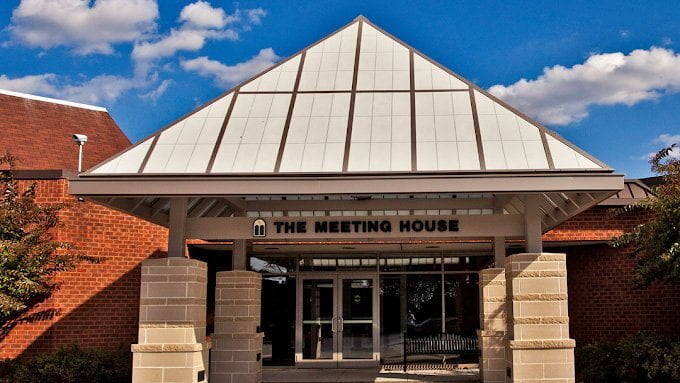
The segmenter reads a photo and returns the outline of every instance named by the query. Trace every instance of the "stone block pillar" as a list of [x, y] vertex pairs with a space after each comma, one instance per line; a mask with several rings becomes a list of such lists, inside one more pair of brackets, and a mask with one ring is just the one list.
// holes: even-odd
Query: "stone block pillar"
[[212, 383], [260, 383], [262, 379], [262, 360], [261, 356], [264, 334], [259, 331], [261, 312], [261, 275], [255, 272], [245, 271], [226, 271], [217, 273], [215, 304], [215, 331], [211, 336], [213, 346], [211, 356], [210, 377]]
[[480, 378], [483, 383], [505, 383], [506, 370], [505, 366], [506, 336], [506, 286], [505, 269], [500, 268], [484, 269], [479, 273], [480, 297], [480, 322], [481, 328], [478, 332], [479, 338], [479, 346], [481, 351], [480, 364]]
[[507, 258], [505, 274], [507, 283], [508, 315], [508, 347], [506, 353], [508, 382], [575, 382], [574, 361], [574, 340], [569, 338], [567, 300], [566, 255], [545, 253], [527, 253], [513, 255]]
[[133, 359], [133, 383], [153, 383], [180, 382], [184, 383], [207, 382], [208, 355], [210, 346], [206, 341], [205, 331], [206, 315], [207, 266], [204, 262], [184, 258], [149, 259], [142, 262], [139, 331], [138, 343], [132, 345]]

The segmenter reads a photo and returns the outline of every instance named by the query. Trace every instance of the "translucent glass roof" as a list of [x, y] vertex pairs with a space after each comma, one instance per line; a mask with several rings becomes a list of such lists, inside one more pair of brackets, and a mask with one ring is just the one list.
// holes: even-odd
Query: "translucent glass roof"
[[213, 174], [425, 172], [563, 171], [611, 170], [606, 165], [501, 101], [382, 30], [364, 18], [360, 17], [341, 29], [242, 84], [86, 173], [90, 175], [137, 174]]

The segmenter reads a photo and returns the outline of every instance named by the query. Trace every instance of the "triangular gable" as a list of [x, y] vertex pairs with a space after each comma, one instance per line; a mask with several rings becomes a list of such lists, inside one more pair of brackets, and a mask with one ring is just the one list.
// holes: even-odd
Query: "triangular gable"
[[422, 172], [558, 170], [610, 170], [607, 166], [567, 141], [461, 77], [433, 61], [360, 16], [343, 28], [229, 91], [215, 100], [92, 170], [90, 174], [208, 174]]

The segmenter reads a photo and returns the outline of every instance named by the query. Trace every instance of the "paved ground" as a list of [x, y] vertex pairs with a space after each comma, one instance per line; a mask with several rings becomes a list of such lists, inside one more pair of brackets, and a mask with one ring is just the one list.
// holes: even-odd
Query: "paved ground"
[[315, 383], [338, 382], [367, 383], [394, 383], [411, 382], [415, 383], [436, 382], [479, 382], [479, 369], [472, 369], [449, 371], [418, 371], [405, 373], [397, 372], [381, 372], [376, 369], [306, 369], [265, 367], [263, 371], [263, 383]]

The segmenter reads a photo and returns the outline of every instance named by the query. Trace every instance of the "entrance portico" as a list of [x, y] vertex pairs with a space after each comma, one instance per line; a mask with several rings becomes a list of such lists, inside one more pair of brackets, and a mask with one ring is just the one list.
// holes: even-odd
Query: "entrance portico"
[[[569, 340], [564, 255], [543, 253], [541, 234], [612, 195], [623, 188], [623, 177], [587, 153], [360, 17], [336, 32], [232, 90], [70, 182], [71, 193], [169, 228], [167, 270], [151, 264], [142, 267], [142, 313], [159, 315], [140, 323], [140, 341], [134, 348], [136, 381], [165, 381], [178, 369], [191, 370], [191, 382], [208, 380], [207, 347], [204, 316], [191, 314], [205, 294], [189, 295], [172, 284], [199, 276], [200, 261], [186, 259], [186, 239], [230, 244], [232, 257], [231, 271], [218, 272], [210, 373], [211, 381], [252, 382], [261, 380], [262, 346], [260, 274], [253, 272], [252, 259], [263, 248], [296, 262], [266, 273], [272, 278], [295, 277], [295, 364], [299, 367], [356, 367], [377, 365], [383, 358], [381, 323], [392, 318], [401, 330], [431, 326], [438, 333], [456, 332], [455, 327], [447, 327], [446, 291], [447, 275], [455, 272], [478, 273], [480, 367], [484, 383], [559, 378], [573, 382], [573, 341]], [[408, 271], [422, 273], [426, 264], [432, 277], [423, 278], [428, 303], [438, 294], [441, 310], [438, 322], [406, 323], [413, 312], [405, 298], [398, 318], [380, 317], [386, 276], [393, 272], [395, 297], [407, 295]], [[488, 256], [491, 262], [460, 270], [446, 268], [457, 258]], [[508, 244], [521, 246], [524, 252], [506, 257]], [[190, 328], [195, 337], [177, 337], [177, 328]], [[364, 245], [377, 248], [374, 255], [354, 251]], [[330, 255], [317, 248], [341, 243]], [[193, 352], [192, 364], [178, 356], [180, 352]], [[291, 246], [308, 255], [295, 259]], [[157, 336], [142, 335], [142, 328], [152, 328]], [[403, 246], [400, 252], [387, 251], [391, 245]], [[397, 263], [413, 269], [388, 269]], [[168, 289], [148, 288], [158, 281]], [[163, 313], [178, 315], [175, 319], [162, 318]], [[353, 255], [339, 260], [329, 256]]]

